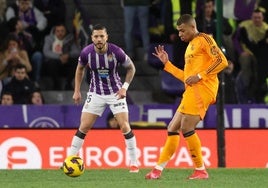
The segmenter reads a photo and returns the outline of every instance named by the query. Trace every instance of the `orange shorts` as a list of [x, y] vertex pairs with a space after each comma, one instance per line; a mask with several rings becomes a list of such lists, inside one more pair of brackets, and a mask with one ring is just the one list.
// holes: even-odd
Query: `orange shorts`
[[215, 102], [215, 98], [211, 96], [212, 95], [208, 93], [210, 92], [206, 92], [207, 89], [199, 85], [196, 85], [192, 86], [188, 86], [185, 91], [181, 102], [177, 110], [178, 111], [185, 114], [196, 115], [200, 115], [200, 118], [203, 119], [210, 104], [212, 104]]

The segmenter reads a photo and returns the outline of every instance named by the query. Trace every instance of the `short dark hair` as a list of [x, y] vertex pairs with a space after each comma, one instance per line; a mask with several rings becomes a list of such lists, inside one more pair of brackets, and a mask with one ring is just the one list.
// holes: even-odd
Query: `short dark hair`
[[1, 95], [1, 100], [5, 94], [6, 95], [12, 96], [13, 99], [13, 95], [12, 92], [8, 91], [3, 91]]
[[93, 26], [92, 31], [97, 30], [105, 30], [107, 33], [107, 29], [104, 25], [98, 24], [97, 24]]
[[184, 14], [177, 20], [177, 24], [178, 26], [182, 24], [188, 23], [193, 20], [194, 20], [193, 16], [189, 14]]
[[20, 0], [17, 2], [26, 1], [33, 1], [31, 0]]
[[16, 30], [16, 26], [18, 22], [20, 19], [18, 17], [14, 17], [10, 19], [7, 23], [8, 27], [10, 31], [11, 32], [15, 32]]
[[15, 71], [19, 69], [23, 69], [27, 70], [26, 66], [24, 64], [18, 63], [20, 64], [15, 65], [15, 69], [14, 67]]
[[212, 2], [214, 4], [215, 3], [214, 0], [205, 0], [205, 4], [206, 3]]
[[10, 41], [15, 41], [18, 45], [19, 49], [21, 46], [20, 45], [20, 41], [19, 37], [15, 34], [13, 33], [9, 33], [6, 38], [5, 41], [5, 47], [8, 48], [8, 45]]
[[42, 102], [44, 103], [42, 104], [45, 104], [45, 100], [44, 96], [41, 91], [40, 89], [36, 88], [31, 92], [29, 99], [29, 104], [33, 104], [32, 99], [35, 92], [36, 94], [36, 92], [40, 94]]

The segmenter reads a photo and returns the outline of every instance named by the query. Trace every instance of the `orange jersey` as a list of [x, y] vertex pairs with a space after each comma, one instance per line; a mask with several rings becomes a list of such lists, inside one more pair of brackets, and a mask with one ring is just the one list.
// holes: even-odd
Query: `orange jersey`
[[202, 79], [194, 85], [190, 86], [185, 83], [185, 93], [184, 91], [182, 102], [178, 110], [184, 113], [196, 115], [199, 114], [203, 118], [207, 109], [210, 104], [215, 102], [217, 94], [219, 82], [218, 79], [217, 74], [229, 65], [226, 58], [222, 52], [218, 47], [215, 41], [212, 37], [204, 33], [200, 33], [189, 43], [185, 53], [185, 62], [184, 71], [179, 69], [170, 62], [167, 62], [165, 65], [164, 70], [168, 72], [177, 78], [184, 82], [189, 76], [193, 76], [199, 74]]

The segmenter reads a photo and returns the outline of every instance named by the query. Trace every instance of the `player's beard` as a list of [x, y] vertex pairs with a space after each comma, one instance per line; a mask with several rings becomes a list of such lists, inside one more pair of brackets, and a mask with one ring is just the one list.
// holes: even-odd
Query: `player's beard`
[[106, 43], [96, 43], [98, 44], [94, 44], [96, 49], [99, 51], [104, 51], [106, 48]]

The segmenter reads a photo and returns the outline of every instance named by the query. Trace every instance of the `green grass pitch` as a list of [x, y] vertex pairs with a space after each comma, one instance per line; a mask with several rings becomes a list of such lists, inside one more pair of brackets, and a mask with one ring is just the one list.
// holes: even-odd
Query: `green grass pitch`
[[87, 169], [84, 174], [79, 177], [73, 178], [67, 176], [60, 170], [0, 170], [0, 187], [7, 188], [67, 188], [65, 187], [74, 188], [189, 188], [246, 188], [263, 188], [268, 187], [268, 169], [263, 168], [257, 169], [233, 169], [223, 168], [207, 169], [211, 177], [207, 180], [187, 180], [186, 178], [192, 171], [192, 169], [185, 168], [187, 169], [166, 169], [163, 171], [161, 179], [157, 180], [145, 180], [144, 176], [151, 169], [141, 169], [139, 173], [129, 173], [127, 169]]

